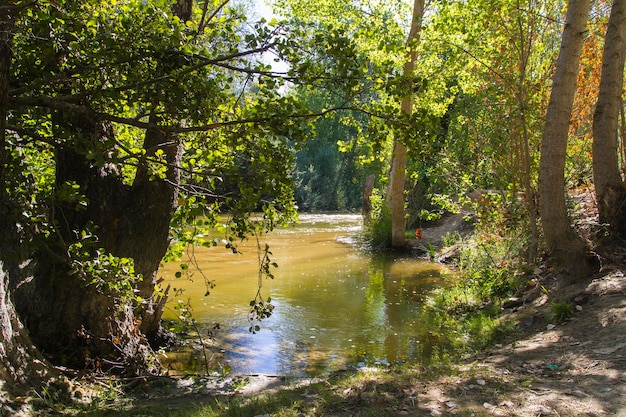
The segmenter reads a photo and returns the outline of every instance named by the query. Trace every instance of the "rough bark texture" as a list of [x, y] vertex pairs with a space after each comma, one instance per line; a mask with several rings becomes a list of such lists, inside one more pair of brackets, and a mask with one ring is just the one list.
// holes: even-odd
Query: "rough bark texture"
[[[158, 150], [163, 150], [168, 168], [164, 178], [151, 178], [146, 160], [139, 167], [131, 190], [134, 197], [131, 216], [121, 226], [124, 231], [116, 249], [135, 260], [135, 266], [144, 278], [138, 285], [139, 295], [147, 301], [140, 312], [142, 322], [141, 329], [153, 342], [157, 342], [162, 332], [160, 321], [162, 314], [163, 300], [154, 294], [157, 270], [169, 244], [169, 226], [177, 204], [178, 192], [177, 185], [181, 182], [179, 169], [182, 153], [182, 148], [177, 138], [157, 129], [149, 129], [146, 133], [144, 144], [147, 156], [151, 156]], [[157, 117], [152, 117], [152, 123], [157, 124]]]
[[[148, 340], [154, 345], [162, 344], [168, 335], [160, 326], [164, 298], [155, 293], [157, 270], [169, 244], [169, 225], [176, 206], [181, 147], [177, 138], [155, 127], [146, 130], [144, 140], [145, 157], [139, 162], [133, 183], [129, 185], [124, 182], [113, 160], [115, 141], [113, 129], [88, 110], [89, 102], [79, 103], [80, 115], [72, 108], [57, 111], [53, 117], [55, 135], [61, 143], [55, 148], [56, 187], [58, 191], [68, 183], [77, 184], [87, 202], [86, 207], [61, 199], [55, 199], [52, 220], [56, 223], [57, 235], [48, 240], [37, 253], [37, 267], [33, 280], [16, 282], [14, 286], [18, 310], [37, 345], [62, 362], [71, 366], [113, 368], [133, 372], [157, 372], [157, 367]], [[143, 300], [139, 305], [123, 298], [118, 291], [95, 286], [72, 274], [68, 260], [67, 251], [70, 245], [80, 240], [80, 233], [85, 230], [92, 231], [98, 240], [88, 248], [93, 255], [99, 248], [120, 258], [133, 258], [135, 273], [144, 278], [134, 286]], [[173, 5], [175, 13], [183, 20], [191, 19], [191, 0], [179, 0]], [[149, 121], [154, 127], [161, 121], [153, 115]], [[154, 172], [163, 167], [167, 167], [163, 176]], [[165, 159], [154, 158], [161, 151]], [[96, 155], [95, 160], [86, 155]]]
[[539, 175], [539, 206], [548, 253], [556, 266], [571, 277], [585, 274], [587, 270], [585, 260], [586, 244], [572, 228], [566, 211], [565, 196], [566, 192], [564, 174], [568, 130], [576, 88], [579, 63], [586, 24], [590, 8], [590, 0], [569, 0], [564, 30], [546, 117], [546, 125], [542, 136]]
[[626, 52], [626, 0], [615, 0], [613, 4], [605, 38], [602, 72], [598, 99], [593, 120], [593, 172], [595, 188], [597, 197], [600, 221], [609, 225], [612, 231], [626, 238], [626, 189], [620, 173], [618, 143], [618, 130], [620, 109], [623, 107], [622, 98], [624, 75], [624, 64]]
[[11, 221], [10, 210], [5, 191], [6, 183], [6, 126], [8, 110], [8, 98], [9, 78], [12, 60], [12, 46], [14, 23], [19, 10], [6, 7], [0, 9], [0, 415], [19, 415], [26, 404], [12, 402], [13, 398], [30, 394], [32, 389], [37, 390], [43, 386], [50, 383], [55, 375], [51, 368], [31, 342], [24, 327], [18, 317], [14, 307], [10, 291], [9, 273], [6, 260], [11, 259], [10, 266], [13, 273], [17, 274], [28, 271], [28, 262], [15, 252], [25, 247], [17, 239], [15, 223]]
[[[407, 147], [401, 140], [396, 140], [394, 144], [389, 190], [391, 207], [391, 218], [392, 228], [391, 245], [395, 248], [401, 248], [406, 246], [405, 228], [406, 222], [404, 204], [405, 206], [405, 198], [404, 194], [407, 157]], [[417, 59], [417, 54], [415, 46], [419, 39], [424, 12], [425, 0], [415, 0], [414, 2], [411, 26], [409, 35], [407, 41], [407, 47], [410, 52], [406, 63], [403, 70], [403, 76], [408, 80], [412, 79]], [[413, 104], [412, 85], [411, 81], [407, 81], [408, 85], [406, 90], [407, 92], [401, 103], [401, 111], [405, 114], [410, 115], [413, 110]]]
[[[78, 241], [81, 231], [91, 229], [99, 239], [88, 249], [93, 253], [100, 248], [118, 257], [132, 257], [135, 261], [135, 272], [144, 275], [146, 281], [152, 282], [160, 261], [165, 253], [171, 208], [171, 196], [145, 186], [134, 189], [123, 184], [114, 165], [107, 163], [97, 166], [76, 149], [105, 149], [113, 134], [109, 126], [91, 117], [61, 114], [56, 119], [58, 137], [66, 136], [65, 144], [56, 148], [56, 185], [58, 190], [69, 181], [78, 184], [88, 203], [86, 207], [70, 202], [59, 200], [55, 202], [53, 218], [57, 225], [57, 235], [43, 245], [36, 255], [37, 263], [33, 279], [16, 283], [14, 287], [18, 310], [37, 346], [66, 364], [78, 367], [118, 368], [131, 371], [155, 371], [153, 358], [128, 299], [121, 299], [119, 293], [87, 283], [80, 276], [71, 274], [68, 258], [64, 255], [69, 245]], [[163, 199], [167, 202], [164, 209], [149, 199]]]

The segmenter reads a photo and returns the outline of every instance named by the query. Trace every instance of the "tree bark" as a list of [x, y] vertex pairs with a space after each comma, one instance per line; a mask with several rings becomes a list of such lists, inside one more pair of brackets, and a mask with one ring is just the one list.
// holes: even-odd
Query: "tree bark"
[[539, 237], [536, 195], [536, 191], [532, 183], [531, 157], [530, 146], [530, 137], [528, 128], [526, 92], [526, 82], [529, 56], [531, 51], [532, 43], [533, 30], [526, 34], [522, 17], [518, 14], [517, 21], [519, 33], [519, 75], [516, 96], [518, 101], [519, 109], [518, 117], [521, 133], [518, 143], [519, 151], [519, 169], [520, 181], [523, 188], [528, 215], [530, 234], [530, 239], [527, 251], [527, 259], [530, 264], [535, 263], [537, 257]]
[[6, 130], [8, 110], [8, 96], [12, 59], [12, 50], [15, 21], [21, 9], [6, 6], [0, 9], [0, 415], [11, 415], [20, 413], [26, 404], [12, 403], [14, 397], [29, 395], [30, 389], [37, 389], [50, 382], [56, 374], [32, 343], [16, 312], [11, 295], [8, 269], [6, 265], [6, 259], [12, 259], [12, 270], [16, 273], [27, 270], [25, 259], [21, 259], [14, 249], [23, 248], [15, 239], [15, 224], [11, 222], [9, 203], [6, 193], [7, 152], [6, 141]]
[[[165, 297], [155, 293], [157, 270], [169, 244], [169, 227], [176, 205], [180, 180], [179, 169], [182, 148], [177, 138], [155, 127], [145, 130], [144, 145], [145, 155], [139, 162], [132, 185], [126, 184], [109, 156], [116, 151], [113, 127], [99, 119], [94, 112], [84, 111], [78, 114], [69, 109], [53, 115], [55, 135], [61, 143], [55, 149], [56, 187], [58, 191], [67, 183], [77, 184], [87, 203], [85, 207], [58, 199], [54, 202], [53, 219], [58, 235], [37, 253], [38, 267], [32, 281], [15, 283], [15, 293], [18, 310], [38, 346], [64, 363], [72, 366], [114, 368], [124, 372], [158, 372], [158, 365], [148, 343], [160, 345], [171, 340], [169, 333], [163, 330], [160, 324]], [[100, 248], [117, 257], [134, 259], [134, 272], [143, 279], [135, 285], [136, 294], [143, 299], [139, 304], [120, 297], [120, 293], [88, 285], [71, 273], [67, 252], [70, 245], [80, 240], [80, 232], [91, 230], [98, 239], [89, 249], [93, 253]], [[191, 0], [179, 0], [172, 6], [182, 20], [191, 18]], [[154, 175], [152, 167], [162, 168], [166, 168], [164, 175]], [[157, 126], [160, 120], [154, 114], [150, 118], [150, 126]], [[102, 161], [90, 159], [87, 154], [102, 155]], [[155, 155], [162, 152], [164, 159], [157, 162]], [[80, 108], [89, 108], [89, 102], [84, 102]]]
[[568, 130], [577, 83], [578, 70], [584, 35], [590, 7], [590, 0], [569, 0], [563, 35], [546, 116], [546, 123], [541, 142], [541, 155], [539, 171], [539, 207], [548, 253], [551, 259], [560, 270], [574, 278], [586, 273], [588, 269], [585, 262], [586, 244], [571, 226], [567, 213], [565, 199], [566, 192], [564, 174]]
[[[391, 209], [391, 224], [392, 228], [391, 245], [395, 248], [402, 248], [406, 246], [405, 227], [406, 227], [405, 208], [405, 181], [407, 158], [407, 145], [401, 140], [396, 139], [393, 150], [389, 189]], [[411, 27], [407, 41], [408, 57], [403, 69], [403, 74], [407, 84], [405, 96], [402, 100], [401, 105], [401, 112], [407, 115], [411, 115], [413, 110], [413, 97], [412, 90], [413, 84], [412, 80], [414, 73], [417, 57], [416, 45], [419, 40], [425, 4], [425, 0], [414, 0]]]
[[615, 0], [612, 7], [605, 38], [602, 71], [598, 99], [593, 119], [593, 175], [600, 219], [602, 223], [608, 224], [612, 232], [616, 233], [622, 237], [626, 237], [626, 188], [620, 172], [619, 161], [618, 136], [619, 114], [623, 104], [622, 99], [624, 76], [624, 65], [626, 53], [626, 0]]
[[[139, 294], [144, 300], [139, 313], [142, 321], [141, 329], [153, 343], [159, 344], [164, 332], [160, 324], [163, 311], [164, 298], [155, 294], [154, 288], [159, 285], [156, 274], [169, 245], [169, 228], [173, 213], [176, 210], [180, 180], [179, 168], [182, 155], [182, 147], [179, 140], [174, 135], [155, 129], [148, 129], [145, 135], [144, 146], [147, 156], [153, 156], [158, 149], [164, 152], [167, 169], [164, 178], [150, 178], [148, 163], [144, 159], [138, 168], [131, 192], [134, 198], [132, 215], [124, 219], [121, 228], [125, 231], [116, 250], [135, 260], [135, 268], [144, 278], [138, 285]], [[150, 122], [157, 125], [158, 119], [153, 115]]]
[[[111, 290], [88, 283], [76, 274], [72, 274], [68, 249], [71, 244], [81, 241], [81, 232], [86, 231], [94, 233], [98, 240], [83, 248], [93, 255], [101, 248], [115, 256], [135, 259], [135, 272], [151, 283], [167, 247], [168, 220], [151, 222], [154, 212], [159, 216], [171, 216], [172, 210], [160, 210], [145, 200], [164, 199], [170, 203], [170, 196], [146, 187], [134, 189], [125, 185], [113, 164], [107, 163], [99, 166], [85, 156], [84, 148], [107, 153], [113, 150], [107, 148], [114, 141], [112, 128], [93, 116], [62, 113], [54, 117], [56, 136], [66, 140], [56, 150], [56, 189], [60, 190], [67, 183], [76, 183], [87, 201], [86, 206], [58, 199], [54, 203], [52, 217], [58, 235], [45, 242], [35, 255], [37, 267], [31, 280], [14, 283], [15, 300], [18, 310], [36, 345], [61, 363], [75, 367], [117, 369], [121, 372], [157, 372], [156, 362], [142, 332], [131, 301], [115, 289]], [[146, 305], [154, 301], [147, 297]]]

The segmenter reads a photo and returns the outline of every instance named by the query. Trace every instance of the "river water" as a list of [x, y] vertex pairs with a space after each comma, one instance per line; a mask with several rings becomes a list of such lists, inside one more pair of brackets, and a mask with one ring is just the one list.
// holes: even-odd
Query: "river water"
[[275, 306], [272, 316], [259, 323], [260, 331], [250, 334], [249, 309], [257, 291], [258, 273], [257, 243], [253, 239], [238, 245], [240, 253], [235, 254], [221, 247], [194, 249], [194, 256], [208, 280], [214, 280], [216, 285], [206, 297], [205, 279], [196, 271], [191, 279], [175, 278], [178, 264], [167, 264], [160, 272], [166, 283], [183, 292], [171, 297], [164, 318], [175, 320], [181, 312], [173, 306], [191, 304], [193, 318], [197, 323], [204, 342], [168, 354], [167, 364], [177, 372], [205, 372], [207, 362], [210, 372], [304, 376], [311, 376], [352, 367], [376, 365], [383, 366], [399, 362], [418, 361], [430, 348], [423, 336], [428, 330], [420, 314], [424, 295], [435, 288], [447, 285], [454, 280], [453, 272], [438, 264], [417, 259], [409, 255], [367, 253], [351, 243], [361, 227], [361, 215], [341, 214], [308, 215], [302, 214], [298, 225], [274, 231], [261, 239], [270, 245], [271, 257], [279, 266], [274, 271], [275, 279], [263, 279], [261, 295]]

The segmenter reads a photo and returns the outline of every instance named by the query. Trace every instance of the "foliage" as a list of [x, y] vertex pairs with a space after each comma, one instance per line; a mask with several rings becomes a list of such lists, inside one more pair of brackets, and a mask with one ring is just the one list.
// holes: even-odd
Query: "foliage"
[[561, 323], [570, 318], [574, 315], [574, 309], [571, 303], [565, 302], [551, 302], [550, 307], [549, 316], [548, 318], [552, 321], [556, 323]]
[[[168, 293], [152, 281], [170, 238], [174, 242], [163, 259], [178, 259], [188, 247], [222, 245], [236, 252], [236, 241], [253, 234], [266, 232], [296, 217], [292, 171], [294, 164], [293, 150], [301, 145], [311, 128], [309, 122], [330, 112], [325, 108], [316, 108], [288, 90], [309, 89], [331, 91], [335, 98], [357, 96], [366, 62], [344, 29], [298, 21], [249, 21], [238, 3], [218, 2], [183, 2], [130, 0], [106, 2], [91, 0], [77, 2], [60, 0], [20, 4], [11, 51], [14, 59], [10, 68], [8, 102], [2, 113], [7, 115], [7, 141], [2, 143], [2, 186], [23, 241], [33, 245], [33, 252], [51, 263], [36, 279], [46, 280], [46, 270], [76, 281], [77, 286], [89, 284], [120, 296], [122, 307], [143, 305], [141, 323], [159, 322], [147, 319], [152, 310], [158, 318], [158, 301]], [[269, 316], [273, 306], [257, 296], [251, 306], [258, 319]], [[287, 63], [288, 72], [275, 71], [267, 62], [268, 53]], [[194, 265], [193, 257], [182, 265], [181, 276]], [[267, 263], [260, 262], [261, 274], [272, 275]], [[207, 296], [215, 282], [205, 279]], [[355, 199], [354, 186], [343, 191]], [[135, 338], [141, 336], [135, 327], [128, 325]], [[98, 325], [106, 326], [96, 317], [88, 317]]]
[[578, 77], [577, 92], [573, 106], [569, 137], [565, 171], [568, 187], [578, 187], [592, 183], [592, 123], [593, 113], [598, 96], [602, 63], [600, 59], [603, 53], [604, 37], [608, 20], [610, 5], [605, 1], [599, 1], [595, 6], [587, 25], [587, 35], [584, 41]]
[[[499, 225], [498, 235], [494, 234], [494, 223], [489, 221], [471, 237], [455, 242], [461, 249], [458, 280], [453, 286], [436, 290], [428, 298], [422, 313], [431, 326], [428, 334], [419, 336], [437, 345], [439, 350], [431, 352], [433, 359], [440, 358], [442, 354], [455, 355], [474, 352], [514, 336], [516, 331], [515, 325], [502, 318], [500, 314], [502, 299], [514, 296], [527, 283], [521, 262], [525, 249], [522, 236], [517, 226], [511, 227], [510, 222], [501, 220], [495, 224]], [[509, 225], [510, 229], [504, 229], [503, 225]]]
[[[103, 237], [116, 223], [94, 224], [101, 211], [138, 196], [147, 184], [167, 184], [172, 212], [166, 214], [171, 242], [164, 261], [177, 260], [186, 254], [179, 276], [187, 275], [194, 264], [193, 246], [222, 246], [236, 253], [238, 240], [268, 231], [295, 218], [298, 205], [301, 210], [353, 210], [360, 207], [364, 178], [372, 173], [378, 176], [378, 188], [372, 197], [373, 216], [363, 235], [374, 248], [390, 246], [390, 214], [384, 193], [393, 137], [402, 137], [409, 150], [407, 201], [409, 229], [440, 218], [446, 212], [459, 212], [459, 202], [470, 190], [497, 190], [503, 194], [488, 193], [475, 203], [481, 235], [464, 242], [459, 265], [464, 275], [456, 287], [435, 297], [427, 312], [440, 329], [428, 336], [440, 346], [433, 356], [445, 357], [448, 347], [470, 339], [480, 346], [501, 336], [502, 325], [491, 318], [498, 299], [516, 293], [521, 279], [519, 261], [531, 239], [524, 230], [536, 213], [531, 213], [537, 179], [538, 150], [563, 17], [563, 1], [511, 0], [430, 2], [419, 47], [419, 64], [410, 82], [402, 75], [408, 10], [405, 2], [274, 0], [274, 7], [286, 20], [249, 21], [240, 5], [206, 1], [195, 4], [187, 19], [171, 8], [173, 1], [158, 0], [70, 1], [15, 2], [21, 10], [15, 24], [8, 94], [6, 141], [2, 144], [1, 184], [20, 235], [15, 239], [63, 265], [79, 285], [91, 285], [135, 306], [164, 293], [160, 287], [143, 298], [137, 288], [145, 282], [134, 259], [105, 244], [122, 238], [114, 233], [108, 242]], [[591, 182], [590, 120], [599, 78], [599, 58], [609, 5], [604, 1], [596, 3], [584, 50], [566, 167], [569, 187]], [[251, 323], [269, 316], [274, 306], [258, 292], [250, 304]], [[268, 247], [259, 247], [259, 288], [275, 267]], [[399, 98], [415, 96], [413, 115], [400, 113]], [[101, 182], [78, 175], [64, 176], [70, 166], [95, 174]], [[555, 321], [569, 315], [567, 305], [554, 303]], [[287, 67], [279, 72], [266, 61], [269, 54]], [[111, 183], [123, 198], [109, 200]], [[462, 317], [461, 325], [445, 315], [450, 311]], [[208, 296], [214, 282], [205, 278]], [[149, 143], [153, 135], [160, 136], [160, 143]], [[516, 200], [521, 188], [527, 201]]]
[[379, 189], [374, 189], [373, 193], [370, 199], [372, 203], [372, 212], [371, 221], [363, 226], [363, 237], [367, 244], [369, 246], [375, 249], [389, 247], [391, 236], [391, 217], [390, 208], [386, 203], [384, 198]]

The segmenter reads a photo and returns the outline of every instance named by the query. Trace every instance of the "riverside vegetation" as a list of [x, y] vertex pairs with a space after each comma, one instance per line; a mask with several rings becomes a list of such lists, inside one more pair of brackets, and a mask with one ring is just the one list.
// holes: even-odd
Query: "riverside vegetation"
[[[431, 339], [434, 348], [422, 363], [364, 368], [331, 373], [321, 377], [297, 378], [264, 375], [131, 378], [88, 378], [77, 385], [76, 396], [83, 405], [74, 407], [60, 406], [53, 399], [40, 398], [40, 415], [131, 416], [362, 416], [401, 415], [414, 416], [447, 415], [474, 416], [597, 415], [624, 415], [623, 387], [626, 364], [620, 353], [626, 344], [623, 334], [626, 312], [623, 296], [625, 289], [623, 263], [607, 262], [603, 271], [584, 284], [560, 285], [552, 270], [545, 264], [530, 266], [524, 262], [524, 225], [511, 218], [510, 208], [492, 207], [488, 223], [474, 217], [475, 212], [464, 211], [462, 227], [448, 219], [422, 231], [423, 237], [437, 246], [436, 259], [456, 265], [460, 275], [456, 285], [430, 293], [424, 306], [424, 317], [431, 322], [428, 333], [418, 337]], [[582, 202], [577, 212], [581, 222], [599, 227], [585, 193], [576, 196]], [[610, 247], [610, 253], [625, 259], [626, 250]], [[419, 256], [430, 257], [428, 250], [420, 250]], [[415, 240], [414, 245], [426, 247], [427, 243]]]

